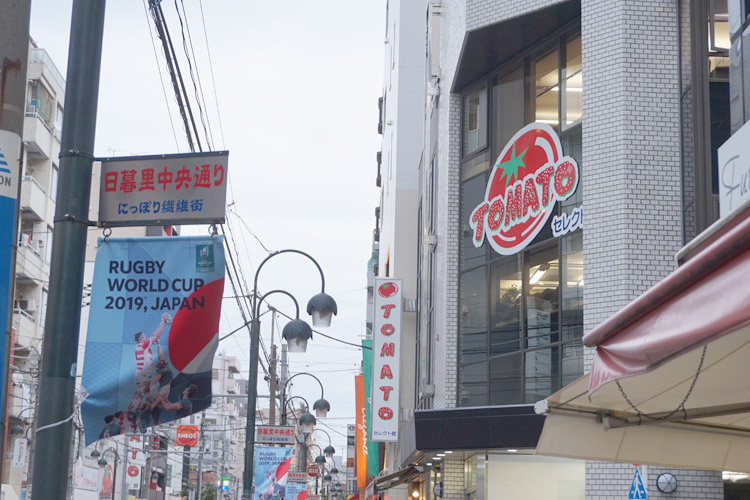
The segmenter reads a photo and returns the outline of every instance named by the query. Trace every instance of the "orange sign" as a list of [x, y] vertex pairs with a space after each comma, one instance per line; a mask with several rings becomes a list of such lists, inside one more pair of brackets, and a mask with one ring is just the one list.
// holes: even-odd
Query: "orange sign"
[[355, 377], [355, 395], [356, 417], [356, 470], [357, 484], [359, 489], [364, 489], [367, 485], [367, 426], [365, 408], [364, 375], [359, 375]]
[[180, 446], [196, 447], [198, 443], [198, 427], [189, 425], [177, 425], [176, 441], [175, 445]]

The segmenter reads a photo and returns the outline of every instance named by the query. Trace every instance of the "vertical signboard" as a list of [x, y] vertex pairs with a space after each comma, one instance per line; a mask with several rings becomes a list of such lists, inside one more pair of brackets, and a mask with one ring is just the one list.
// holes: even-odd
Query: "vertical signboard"
[[21, 144], [21, 139], [17, 134], [4, 130], [0, 130], [0, 330], [3, 334], [0, 343], [0, 396], [0, 408], [4, 408], [3, 401], [5, 394], [1, 389], [4, 385], [4, 379], [9, 367], [5, 366], [7, 358], [6, 345], [7, 339], [4, 333], [9, 330], [9, 318], [11, 295], [13, 252], [16, 246], [14, 241], [17, 205]]
[[218, 334], [224, 278], [223, 238], [219, 236], [187, 237], [108, 238], [100, 239], [95, 262], [82, 384], [88, 395], [81, 408], [86, 443], [124, 432], [143, 432], [157, 424], [172, 421], [200, 411], [210, 405], [213, 356], [218, 344]]
[[399, 413], [400, 353], [402, 302], [402, 283], [400, 279], [376, 278], [375, 285], [373, 336], [373, 366], [371, 403], [372, 421], [370, 435], [371, 441], [386, 442], [398, 442]]
[[746, 123], [733, 134], [722, 146], [718, 148], [719, 202], [720, 217], [726, 216], [750, 200], [750, 157], [747, 146], [750, 136], [750, 123]]
[[356, 422], [356, 469], [357, 485], [358, 489], [366, 488], [367, 482], [367, 427], [365, 411], [364, 375], [357, 375], [355, 378], [355, 400]]
[[[365, 411], [367, 424], [367, 428], [370, 429], [372, 425], [372, 404], [373, 358], [372, 349], [373, 343], [371, 339], [362, 340], [363, 351], [363, 369], [365, 392]], [[368, 476], [375, 477], [380, 472], [379, 467], [379, 446], [377, 442], [368, 440], [367, 447], [368, 445]], [[368, 431], [367, 436], [370, 436]]]

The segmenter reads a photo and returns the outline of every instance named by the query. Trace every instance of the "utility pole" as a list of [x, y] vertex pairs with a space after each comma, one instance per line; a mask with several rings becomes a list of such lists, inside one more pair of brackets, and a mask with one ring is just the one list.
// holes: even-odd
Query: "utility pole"
[[197, 500], [200, 500], [202, 496], [201, 494], [202, 484], [202, 461], [203, 453], [205, 445], [205, 434], [204, 430], [205, 420], [205, 409], [201, 414], [201, 422], [199, 432], [199, 445], [198, 466], [197, 489]]
[[282, 343], [281, 362], [280, 394], [281, 425], [286, 425], [287, 421], [286, 412], [286, 382], [288, 378], [287, 363], [287, 345]]
[[36, 453], [34, 459], [33, 495], [37, 498], [47, 500], [63, 500], [66, 495], [74, 407], [76, 368], [79, 334], [89, 207], [105, 8], [106, 0], [73, 0], [65, 99], [65, 111], [67, 118], [64, 123], [61, 142], [58, 192], [54, 221], [52, 255], [41, 374]]

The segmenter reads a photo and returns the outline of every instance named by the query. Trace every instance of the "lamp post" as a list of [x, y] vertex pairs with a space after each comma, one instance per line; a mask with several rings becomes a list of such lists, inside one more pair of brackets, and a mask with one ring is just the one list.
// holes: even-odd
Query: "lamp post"
[[105, 476], [108, 463], [105, 457], [107, 453], [114, 453], [115, 457], [113, 471], [111, 481], [111, 500], [115, 500], [115, 493], [117, 482], [117, 465], [120, 459], [119, 454], [115, 448], [111, 447], [104, 449], [101, 453], [95, 449], [91, 452], [91, 457], [94, 458], [100, 457], [97, 463], [100, 468], [105, 469]]
[[285, 425], [286, 421], [286, 415], [284, 412], [286, 401], [286, 393], [289, 383], [296, 377], [302, 375], [310, 376], [317, 381], [321, 389], [321, 398], [316, 401], [313, 405], [313, 410], [315, 410], [317, 417], [324, 418], [330, 410], [330, 404], [324, 397], [324, 388], [322, 382], [315, 376], [306, 372], [300, 372], [290, 377], [284, 384], [281, 391], [282, 421], [282, 425]]
[[255, 273], [252, 300], [252, 314], [250, 336], [250, 341], [247, 418], [246, 433], [245, 461], [243, 475], [243, 500], [250, 500], [252, 496], [252, 487], [254, 471], [254, 434], [256, 411], [257, 373], [259, 352], [260, 326], [259, 307], [263, 300], [272, 293], [284, 293], [293, 299], [296, 307], [296, 317], [284, 327], [282, 335], [288, 342], [290, 352], [304, 352], [307, 342], [312, 336], [312, 330], [308, 324], [299, 319], [299, 307], [297, 302], [291, 294], [282, 290], [273, 290], [258, 298], [258, 278], [263, 266], [272, 258], [283, 253], [295, 253], [306, 257], [314, 263], [320, 273], [321, 281], [321, 292], [310, 299], [307, 306], [307, 311], [312, 317], [314, 326], [330, 326], [331, 316], [337, 313], [337, 306], [335, 300], [329, 295], [325, 293], [325, 280], [322, 269], [315, 259], [305, 252], [293, 249], [286, 249], [271, 253], [259, 265]]

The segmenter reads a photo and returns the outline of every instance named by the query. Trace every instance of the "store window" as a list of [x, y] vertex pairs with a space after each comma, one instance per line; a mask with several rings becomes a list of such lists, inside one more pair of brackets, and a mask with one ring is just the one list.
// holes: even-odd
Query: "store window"
[[[508, 63], [482, 82], [478, 82], [463, 97], [463, 159], [461, 165], [461, 230], [459, 296], [459, 406], [533, 404], [583, 374], [583, 241], [581, 228], [553, 236], [551, 216], [526, 247], [511, 254], [499, 254], [485, 238], [479, 247], [470, 220], [475, 210], [485, 199], [496, 159], [518, 131], [531, 122], [541, 122], [552, 128], [559, 137], [563, 155], [573, 157], [582, 173], [582, 99], [583, 95], [580, 33], [564, 33], [540, 44], [537, 50]], [[550, 215], [572, 217], [582, 210], [582, 189], [579, 182], [577, 190], [567, 198], [549, 207]]]

